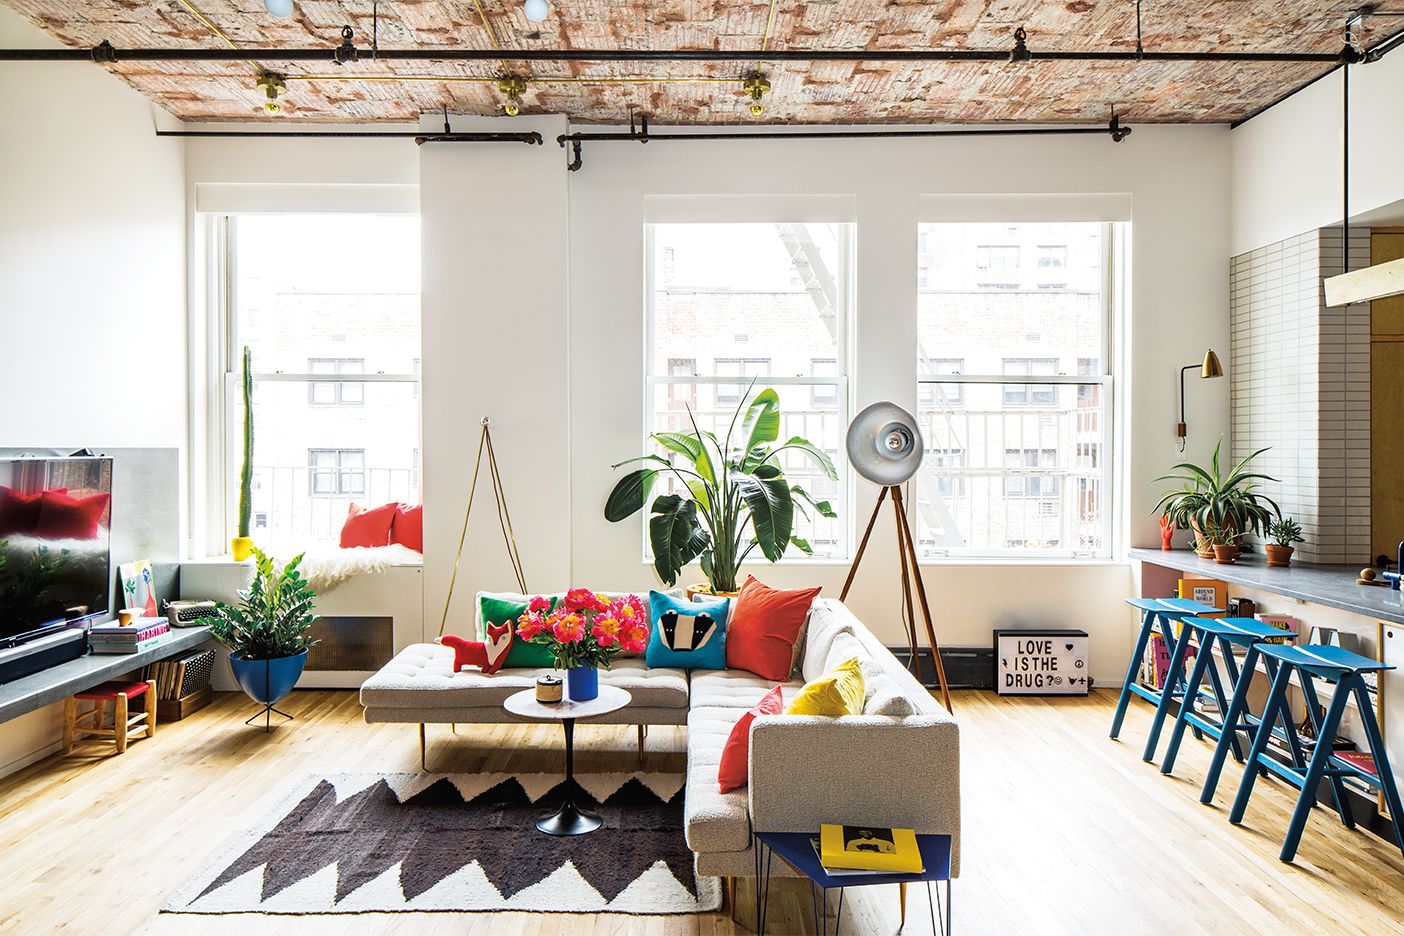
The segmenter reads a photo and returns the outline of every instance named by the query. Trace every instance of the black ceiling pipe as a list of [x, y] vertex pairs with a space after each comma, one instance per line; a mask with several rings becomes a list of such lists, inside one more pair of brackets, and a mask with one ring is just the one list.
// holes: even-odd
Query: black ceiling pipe
[[[183, 61], [331, 62], [364, 61], [482, 61], [573, 62], [753, 62], [758, 59], [770, 62], [885, 62], [896, 63], [957, 62], [1009, 63], [1010, 50], [874, 50], [788, 49], [758, 53], [754, 51], [704, 50], [465, 49], [451, 48], [380, 49], [373, 51], [352, 46], [288, 48], [143, 48], [119, 49], [105, 42], [91, 49], [0, 49], [0, 61], [93, 61], [101, 63]], [[1340, 63], [1341, 53], [1159, 52], [1121, 51], [1028, 51], [1031, 60], [1081, 62]]]

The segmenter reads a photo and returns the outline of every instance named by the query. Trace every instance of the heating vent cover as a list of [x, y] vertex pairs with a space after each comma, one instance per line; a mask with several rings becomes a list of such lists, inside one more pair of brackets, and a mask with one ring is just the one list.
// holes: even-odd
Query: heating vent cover
[[393, 618], [389, 616], [330, 616], [314, 622], [311, 627], [311, 637], [322, 641], [310, 648], [305, 669], [309, 671], [377, 671], [393, 657]]

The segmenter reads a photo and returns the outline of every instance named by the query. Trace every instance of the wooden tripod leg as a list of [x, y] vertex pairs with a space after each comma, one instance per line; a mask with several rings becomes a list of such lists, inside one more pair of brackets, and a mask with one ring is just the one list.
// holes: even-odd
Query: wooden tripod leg
[[881, 491], [868, 525], [862, 538], [840, 596], [839, 600], [843, 602], [846, 598], [857, 571], [873, 528], [876, 522], [884, 499], [887, 495], [889, 488], [884, 486]]
[[937, 641], [932, 623], [928, 602], [919, 568], [912, 534], [903, 509], [900, 488], [893, 487], [892, 492], [899, 509], [899, 538], [905, 543], [907, 555], [910, 559], [926, 630], [932, 651], [933, 661], [941, 690], [943, 705], [953, 714], [947, 683]]
[[904, 623], [909, 644], [909, 669], [919, 681], [921, 676], [918, 652], [918, 640], [916, 632], [916, 621], [911, 592], [911, 584], [908, 568], [906, 544], [901, 531], [903, 519], [899, 502], [894, 496], [893, 503], [897, 524], [895, 532], [899, 549], [899, 561], [901, 569], [901, 580], [906, 614]]

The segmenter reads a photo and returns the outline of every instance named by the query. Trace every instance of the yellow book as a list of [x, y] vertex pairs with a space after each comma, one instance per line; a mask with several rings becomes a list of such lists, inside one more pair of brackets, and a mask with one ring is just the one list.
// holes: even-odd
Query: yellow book
[[858, 827], [823, 824], [821, 828], [821, 863], [827, 868], [841, 868], [893, 873], [919, 873], [924, 869], [914, 830]]
[[1221, 610], [1217, 613], [1202, 615], [1208, 618], [1221, 618], [1227, 616], [1222, 610], [1226, 608], [1227, 594], [1227, 584], [1217, 580], [1194, 578], [1194, 579], [1179, 579], [1177, 597], [1194, 601]]

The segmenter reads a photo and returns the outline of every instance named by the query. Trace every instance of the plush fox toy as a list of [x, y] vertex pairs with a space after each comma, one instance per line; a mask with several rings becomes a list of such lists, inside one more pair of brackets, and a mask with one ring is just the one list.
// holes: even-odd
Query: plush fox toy
[[499, 625], [486, 623], [487, 641], [467, 641], [453, 635], [447, 635], [436, 638], [436, 642], [454, 650], [453, 672], [459, 672], [469, 665], [477, 665], [483, 673], [494, 674], [502, 668], [513, 639], [513, 623], [509, 621]]

